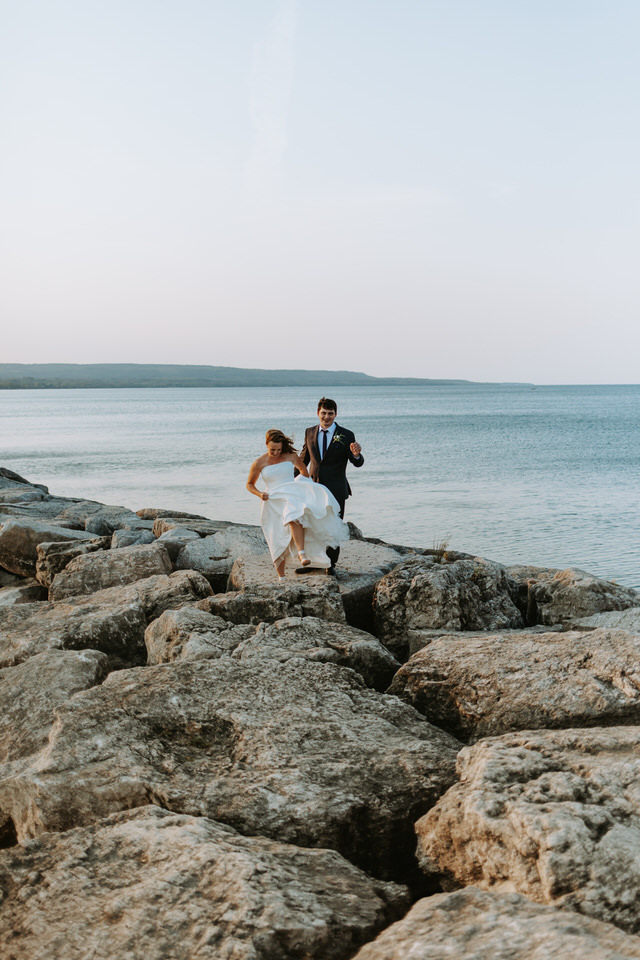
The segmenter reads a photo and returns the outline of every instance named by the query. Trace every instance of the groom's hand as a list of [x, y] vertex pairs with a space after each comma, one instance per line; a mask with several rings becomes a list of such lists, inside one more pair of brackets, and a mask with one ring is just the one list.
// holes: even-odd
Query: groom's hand
[[361, 453], [361, 445], [357, 442], [353, 442], [350, 446], [350, 450], [355, 457], [359, 457]]

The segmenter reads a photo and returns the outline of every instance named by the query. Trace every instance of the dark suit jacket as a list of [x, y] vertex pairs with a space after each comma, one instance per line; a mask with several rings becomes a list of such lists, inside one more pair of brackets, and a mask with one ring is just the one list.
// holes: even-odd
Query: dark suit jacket
[[356, 467], [363, 466], [364, 458], [361, 453], [359, 458], [354, 457], [349, 447], [355, 440], [355, 433], [336, 424], [335, 432], [324, 459], [321, 459], [318, 443], [319, 425], [308, 428], [305, 432], [305, 442], [300, 455], [302, 460], [308, 467], [311, 479], [322, 484], [328, 488], [342, 507], [347, 498], [352, 494], [346, 476], [346, 469], [349, 461]]

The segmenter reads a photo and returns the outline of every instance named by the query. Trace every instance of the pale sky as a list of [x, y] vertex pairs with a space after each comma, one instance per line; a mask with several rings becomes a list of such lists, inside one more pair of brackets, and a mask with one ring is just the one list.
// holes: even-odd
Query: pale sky
[[549, 383], [628, 383], [640, 380], [640, 170], [639, 93], [640, 1], [629, 0], [181, 0], [0, 0], [0, 196], [0, 362], [199, 362], [226, 366], [357, 370], [374, 375]]

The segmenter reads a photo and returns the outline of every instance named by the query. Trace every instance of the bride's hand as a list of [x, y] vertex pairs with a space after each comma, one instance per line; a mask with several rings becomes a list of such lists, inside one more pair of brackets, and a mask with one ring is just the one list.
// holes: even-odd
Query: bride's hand
[[261, 498], [264, 502], [265, 501], [269, 499], [269, 496], [267, 492], [262, 492], [261, 494]]

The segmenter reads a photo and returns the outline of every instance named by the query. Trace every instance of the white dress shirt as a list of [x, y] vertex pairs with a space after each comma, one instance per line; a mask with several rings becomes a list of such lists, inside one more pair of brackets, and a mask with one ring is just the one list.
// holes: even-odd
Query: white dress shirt
[[[329, 446], [332, 441], [336, 428], [335, 420], [332, 425], [328, 428], [326, 432], [327, 436], [327, 451]], [[320, 427], [318, 434], [318, 446], [321, 460], [323, 455], [323, 428]]]

